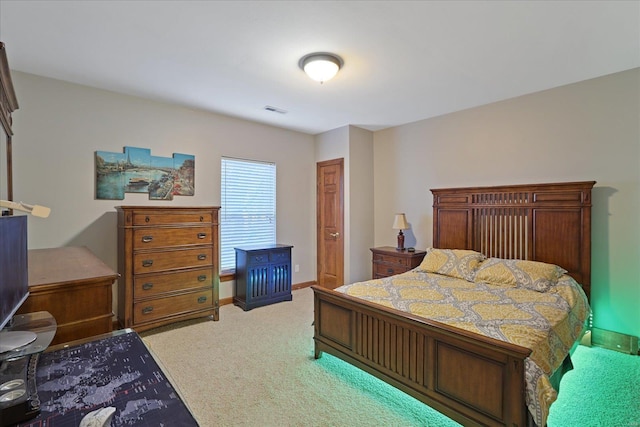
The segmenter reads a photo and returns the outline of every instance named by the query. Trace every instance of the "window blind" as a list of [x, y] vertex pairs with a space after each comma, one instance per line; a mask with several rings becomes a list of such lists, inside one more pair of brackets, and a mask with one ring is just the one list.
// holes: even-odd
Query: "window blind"
[[264, 244], [268, 245], [276, 243], [276, 164], [272, 163], [223, 157], [221, 164], [221, 221], [220, 225], [221, 247], [221, 270], [235, 269], [235, 247]]

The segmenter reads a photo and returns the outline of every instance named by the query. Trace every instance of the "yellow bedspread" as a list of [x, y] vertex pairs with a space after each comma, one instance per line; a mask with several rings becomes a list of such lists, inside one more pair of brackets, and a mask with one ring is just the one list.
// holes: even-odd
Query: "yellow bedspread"
[[562, 363], [574, 343], [581, 335], [585, 321], [590, 311], [586, 296], [576, 281], [567, 275], [562, 276], [556, 285], [545, 293], [516, 287], [477, 283], [442, 275], [423, 272], [417, 269], [402, 274], [380, 279], [340, 286], [336, 291], [437, 321], [466, 330], [532, 349], [532, 354], [525, 362], [527, 392], [526, 402], [537, 426], [545, 426], [550, 405], [557, 399], [557, 392], [552, 386], [549, 378]]

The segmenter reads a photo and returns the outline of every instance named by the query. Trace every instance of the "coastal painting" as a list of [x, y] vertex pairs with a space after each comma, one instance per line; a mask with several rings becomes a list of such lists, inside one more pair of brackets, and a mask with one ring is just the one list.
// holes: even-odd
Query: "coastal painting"
[[195, 157], [191, 155], [174, 153], [172, 157], [151, 156], [151, 149], [132, 147], [124, 147], [123, 153], [96, 151], [95, 155], [96, 171], [96, 199], [123, 200], [126, 193], [148, 193], [151, 200], [172, 200], [174, 195], [189, 196], [194, 196]]

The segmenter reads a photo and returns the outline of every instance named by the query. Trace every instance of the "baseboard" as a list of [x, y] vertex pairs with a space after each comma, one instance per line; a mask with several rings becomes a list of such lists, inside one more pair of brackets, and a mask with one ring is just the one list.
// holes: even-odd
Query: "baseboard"
[[636, 355], [640, 355], [639, 341], [637, 337], [629, 335], [597, 328], [591, 328], [591, 345], [606, 348], [628, 354]]
[[[293, 291], [309, 287], [316, 284], [316, 281], [310, 281], [308, 282], [303, 282], [295, 284], [292, 285], [292, 291]], [[223, 298], [219, 300], [219, 306], [227, 305], [233, 303], [233, 297], [229, 297], [227, 298]]]
[[219, 305], [220, 307], [225, 305], [232, 304], [233, 302], [233, 297], [227, 297], [229, 298], [225, 298], [219, 299]]
[[316, 281], [310, 281], [306, 282], [303, 282], [295, 284], [292, 285], [292, 290], [297, 290], [305, 288], [312, 286], [316, 284]]

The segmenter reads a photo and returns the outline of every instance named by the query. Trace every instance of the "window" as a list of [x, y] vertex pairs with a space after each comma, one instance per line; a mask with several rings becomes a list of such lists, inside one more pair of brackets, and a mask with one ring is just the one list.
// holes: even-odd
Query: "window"
[[220, 226], [221, 242], [221, 271], [235, 269], [235, 247], [263, 244], [276, 244], [276, 165], [271, 163], [223, 157], [221, 165], [221, 222]]

